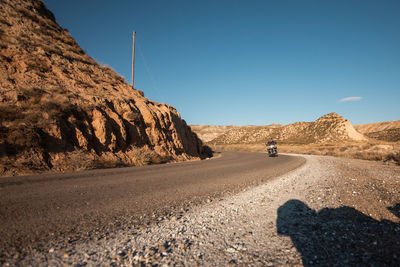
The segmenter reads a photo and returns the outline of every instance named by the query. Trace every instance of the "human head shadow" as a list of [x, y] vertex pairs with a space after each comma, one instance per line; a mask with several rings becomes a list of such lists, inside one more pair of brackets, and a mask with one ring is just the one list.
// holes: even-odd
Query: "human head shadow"
[[[336, 266], [341, 265], [362, 266], [366, 265], [371, 266], [400, 266], [400, 224], [398, 223], [386, 220], [378, 221], [351, 207], [344, 206], [339, 208], [324, 208], [320, 211], [316, 211], [310, 208], [300, 200], [290, 200], [278, 208], [277, 227], [278, 234], [289, 236], [297, 249], [301, 255], [304, 266], [313, 266], [317, 265], [330, 266]], [[400, 203], [388, 208], [391, 212], [400, 218]]]

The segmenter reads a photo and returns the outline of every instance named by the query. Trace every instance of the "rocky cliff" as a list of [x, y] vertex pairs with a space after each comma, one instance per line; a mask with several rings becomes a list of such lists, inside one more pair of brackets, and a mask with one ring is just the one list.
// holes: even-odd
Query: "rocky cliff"
[[335, 113], [331, 113], [321, 117], [314, 122], [299, 122], [287, 125], [278, 125], [243, 127], [230, 130], [209, 142], [211, 144], [247, 144], [264, 142], [271, 138], [280, 142], [298, 144], [322, 143], [348, 140], [349, 141], [363, 141], [368, 139], [365, 136], [355, 130], [350, 121]]
[[90, 168], [148, 164], [169, 161], [196, 159], [204, 156], [203, 144], [181, 118], [176, 109], [168, 105], [156, 103], [144, 97], [143, 92], [131, 88], [125, 80], [108, 67], [100, 65], [86, 54], [66, 30], [58, 25], [53, 15], [40, 0], [0, 0], [0, 23], [0, 173], [8, 175], [22, 173], [52, 170], [63, 171]]

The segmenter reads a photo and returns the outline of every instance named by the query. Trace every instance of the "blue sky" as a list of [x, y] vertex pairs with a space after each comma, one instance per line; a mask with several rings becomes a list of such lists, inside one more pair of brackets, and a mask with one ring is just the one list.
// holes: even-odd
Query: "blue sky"
[[280, 1], [210, 0], [163, 0], [141, 1], [71, 0], [67, 1], [45, 0], [47, 7], [54, 13], [59, 24], [68, 30], [86, 52], [101, 64], [109, 65], [130, 83], [131, 73], [132, 30], [136, 31], [135, 87], [144, 91], [145, 95], [153, 100], [169, 104], [177, 108], [183, 118], [190, 124], [241, 125], [262, 125], [274, 123], [288, 124], [298, 121], [312, 121], [327, 113], [336, 112], [350, 120], [354, 124], [400, 120], [400, 1], [337, 0], [333, 1], [284, 0]]

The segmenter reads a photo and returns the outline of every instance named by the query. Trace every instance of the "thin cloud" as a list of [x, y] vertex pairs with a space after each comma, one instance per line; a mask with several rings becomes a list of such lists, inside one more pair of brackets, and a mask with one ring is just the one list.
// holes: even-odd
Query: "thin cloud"
[[363, 98], [362, 97], [358, 97], [358, 96], [356, 97], [347, 97], [340, 100], [337, 102], [346, 102], [359, 101]]

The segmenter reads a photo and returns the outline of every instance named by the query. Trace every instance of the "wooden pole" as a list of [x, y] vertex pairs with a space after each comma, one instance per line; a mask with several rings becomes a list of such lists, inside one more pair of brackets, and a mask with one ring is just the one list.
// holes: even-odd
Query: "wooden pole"
[[136, 32], [134, 30], [133, 35], [133, 45], [132, 60], [132, 88], [134, 88], [134, 68], [135, 52], [135, 36]]

